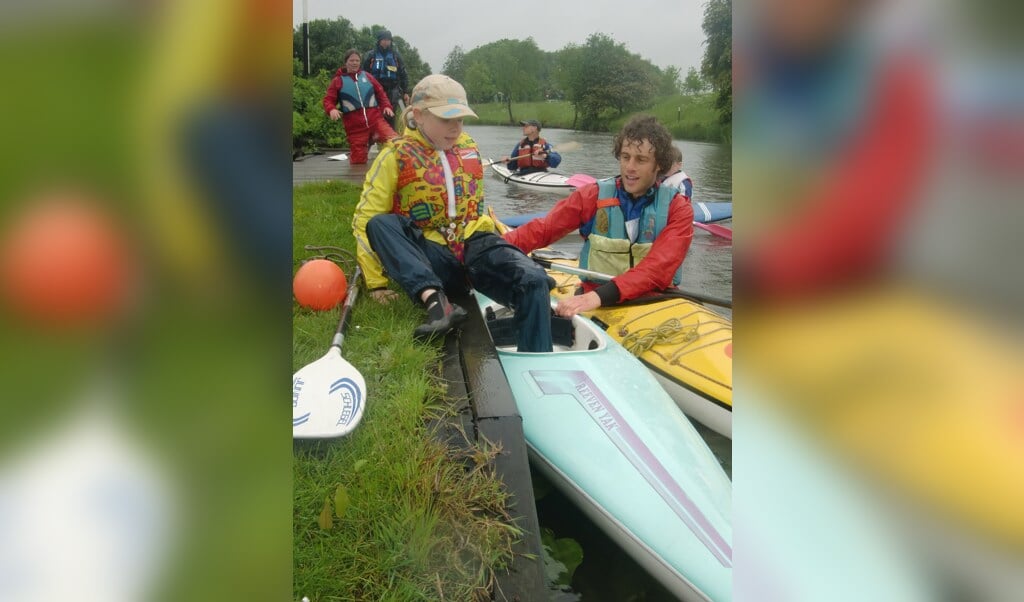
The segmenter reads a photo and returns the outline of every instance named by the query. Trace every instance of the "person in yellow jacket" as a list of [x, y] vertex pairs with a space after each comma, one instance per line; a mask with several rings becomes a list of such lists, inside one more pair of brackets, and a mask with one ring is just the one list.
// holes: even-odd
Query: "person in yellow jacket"
[[449, 76], [436, 74], [425, 77], [412, 90], [411, 101], [398, 122], [405, 127], [404, 134], [383, 149], [369, 169], [353, 220], [353, 230], [357, 243], [357, 257], [373, 299], [386, 303], [393, 294], [387, 287], [388, 277], [396, 281], [415, 303], [422, 303], [428, 314], [426, 321], [415, 329], [414, 336], [423, 339], [447, 333], [467, 318], [466, 310], [449, 302], [446, 295], [466, 291], [467, 283], [498, 302], [515, 308], [518, 351], [548, 352], [552, 350], [549, 291], [552, 284], [546, 273], [518, 248], [502, 239], [484, 207], [483, 166], [475, 141], [463, 131], [463, 118], [477, 116], [468, 105], [464, 88]]

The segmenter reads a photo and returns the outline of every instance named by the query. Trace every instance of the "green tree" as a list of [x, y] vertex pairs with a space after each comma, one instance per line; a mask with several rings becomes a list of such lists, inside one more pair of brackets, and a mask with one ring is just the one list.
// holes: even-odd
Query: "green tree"
[[452, 78], [461, 83], [465, 83], [466, 71], [466, 56], [464, 51], [460, 45], [456, 45], [447, 56], [442, 69], [442, 73]]
[[695, 95], [700, 93], [707, 89], [707, 83], [694, 67], [690, 67], [684, 80], [683, 79], [682, 88], [683, 92], [688, 95]]
[[498, 92], [490, 71], [486, 64], [482, 62], [473, 62], [466, 71], [464, 80], [460, 81], [464, 86], [467, 91], [468, 99], [472, 102], [492, 102]]
[[[503, 39], [476, 48], [465, 54], [466, 76], [469, 80], [473, 64], [481, 64], [486, 67], [495, 92], [500, 93], [504, 99], [510, 124], [517, 123], [511, 108], [512, 100], [525, 101], [539, 99], [541, 94], [538, 73], [544, 56], [531, 37], [524, 40]], [[485, 94], [484, 90], [477, 90], [477, 94]]]
[[586, 44], [577, 48], [568, 47], [562, 57], [564, 63], [561, 76], [565, 85], [568, 99], [583, 119], [582, 124], [584, 128], [594, 126], [602, 112], [611, 111], [619, 115], [651, 105], [658, 87], [656, 76], [657, 69], [647, 61], [636, 55], [628, 52], [624, 45], [616, 42], [605, 34], [596, 33], [588, 37]]
[[[350, 21], [341, 17], [331, 20], [314, 20], [309, 22], [310, 54], [310, 74], [315, 75], [321, 71], [326, 71], [333, 75], [342, 65], [345, 51], [353, 47], [363, 55], [376, 45], [376, 32], [386, 27], [376, 24], [355, 29]], [[394, 47], [401, 53], [409, 77], [410, 87], [431, 72], [430, 66], [422, 61], [417, 49], [409, 44], [400, 36], [394, 35], [393, 40]], [[293, 52], [296, 57], [302, 57], [302, 31], [300, 26], [293, 30]]]
[[[333, 74], [342, 64], [344, 51], [351, 47], [364, 48], [359, 34], [347, 19], [339, 17], [333, 20], [318, 19], [309, 22], [310, 74], [315, 75], [323, 69]], [[300, 25], [293, 31], [293, 49], [297, 57], [302, 57], [302, 30]]]
[[680, 68], [673, 66], [668, 66], [657, 74], [659, 85], [658, 92], [659, 96], [666, 96], [678, 94], [680, 87]]
[[569, 100], [574, 110], [572, 129], [577, 129], [580, 105], [575, 100], [578, 88], [583, 84], [579, 81], [583, 58], [583, 48], [577, 45], [571, 44], [556, 53], [557, 57], [557, 68], [553, 77], [563, 92], [565, 98]]
[[[322, 146], [337, 147], [342, 145], [345, 140], [344, 130], [339, 123], [332, 122], [324, 112], [322, 105], [322, 98], [333, 75], [324, 70], [309, 78], [293, 77], [292, 82], [293, 123], [292, 127], [293, 147], [293, 156], [312, 152]], [[301, 73], [301, 62], [298, 68]]]
[[715, 104], [720, 116], [720, 122], [724, 125], [731, 125], [732, 111], [732, 13], [731, 0], [709, 0], [705, 7], [702, 28], [706, 36], [706, 48], [701, 67], [702, 73], [710, 84], [716, 95]]

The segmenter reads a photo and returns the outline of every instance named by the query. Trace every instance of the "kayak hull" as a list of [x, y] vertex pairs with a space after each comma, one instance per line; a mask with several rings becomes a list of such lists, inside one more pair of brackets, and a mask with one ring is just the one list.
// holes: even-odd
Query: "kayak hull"
[[500, 179], [507, 183], [513, 183], [533, 189], [568, 193], [575, 189], [568, 182], [568, 176], [560, 173], [548, 171], [534, 172], [523, 175], [519, 175], [509, 170], [504, 163], [499, 162], [490, 164], [493, 173]]
[[731, 483], [715, 457], [692, 425], [644, 367], [594, 323], [579, 316], [571, 321], [555, 317], [556, 353], [518, 353], [500, 322], [511, 320], [511, 312], [477, 292], [477, 302], [483, 312], [523, 420], [524, 432], [534, 463], [599, 526], [668, 589], [684, 600], [731, 600]]

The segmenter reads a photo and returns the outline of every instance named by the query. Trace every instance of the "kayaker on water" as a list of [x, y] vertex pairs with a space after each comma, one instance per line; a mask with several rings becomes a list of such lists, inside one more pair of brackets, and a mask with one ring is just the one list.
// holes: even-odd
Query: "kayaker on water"
[[371, 75], [360, 68], [360, 53], [353, 48], [345, 52], [345, 65], [337, 71], [322, 101], [325, 112], [335, 121], [341, 118], [350, 148], [350, 164], [367, 164], [369, 145], [372, 138], [382, 142], [398, 136], [383, 118], [394, 115], [393, 109], [380, 83]]
[[524, 138], [513, 148], [512, 155], [503, 157], [501, 161], [505, 162], [509, 170], [520, 175], [541, 171], [545, 171], [550, 167], [557, 167], [561, 161], [560, 153], [555, 152], [547, 141], [540, 137], [541, 123], [536, 120], [527, 120], [519, 122], [523, 127]]
[[558, 202], [547, 214], [505, 234], [505, 239], [526, 252], [551, 244], [577, 229], [585, 240], [580, 256], [580, 267], [617, 276], [609, 282], [602, 284], [584, 281], [580, 294], [560, 301], [555, 312], [564, 317], [629, 300], [680, 283], [682, 263], [693, 237], [693, 210], [688, 200], [676, 188], [659, 185], [659, 176], [667, 173], [673, 163], [671, 134], [654, 117], [638, 116], [628, 121], [614, 140], [613, 153], [620, 165], [621, 175], [577, 188], [570, 196]]
[[462, 130], [464, 117], [477, 115], [469, 108], [464, 88], [451, 77], [434, 74], [422, 79], [412, 91], [411, 102], [398, 121], [406, 126], [404, 134], [382, 150], [368, 172], [352, 223], [357, 245], [357, 257], [372, 297], [379, 302], [389, 302], [396, 294], [387, 288], [388, 277], [396, 281], [415, 303], [421, 303], [428, 313], [426, 321], [415, 329], [414, 337], [424, 339], [447, 333], [467, 318], [466, 310], [449, 302], [446, 293], [466, 292], [467, 282], [495, 301], [515, 307], [518, 351], [552, 352], [549, 292], [553, 283], [544, 271], [521, 251], [498, 235], [496, 225], [483, 209], [483, 168], [476, 142]]

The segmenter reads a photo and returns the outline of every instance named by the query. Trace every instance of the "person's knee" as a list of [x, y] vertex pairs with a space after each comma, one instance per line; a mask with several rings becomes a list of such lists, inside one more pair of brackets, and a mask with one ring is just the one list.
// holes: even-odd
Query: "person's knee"
[[546, 298], [550, 290], [554, 287], [555, 283], [553, 279], [548, 276], [547, 273], [540, 269], [530, 269], [525, 271], [520, 280], [520, 287], [525, 293], [542, 295]]
[[403, 229], [398, 215], [394, 214], [379, 214], [370, 218], [366, 225], [366, 231], [372, 245], [373, 239], [385, 233], [398, 231]]
[[532, 268], [525, 271], [524, 280], [531, 286], [541, 287], [546, 290], [550, 290], [553, 279], [542, 269], [536, 266], [529, 266]]
[[373, 216], [367, 221], [366, 228], [367, 232], [379, 230], [380, 228], [388, 226], [387, 224], [393, 216], [393, 214], [378, 214]]

